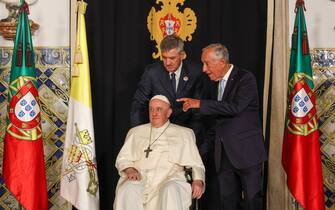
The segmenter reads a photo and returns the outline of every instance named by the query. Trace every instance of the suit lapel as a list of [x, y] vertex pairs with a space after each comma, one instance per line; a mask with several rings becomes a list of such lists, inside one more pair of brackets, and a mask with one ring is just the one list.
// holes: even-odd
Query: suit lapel
[[234, 67], [233, 68], [231, 74], [230, 74], [226, 85], [225, 88], [222, 99], [225, 99], [226, 98], [228, 94], [231, 90], [236, 79], [238, 69]]

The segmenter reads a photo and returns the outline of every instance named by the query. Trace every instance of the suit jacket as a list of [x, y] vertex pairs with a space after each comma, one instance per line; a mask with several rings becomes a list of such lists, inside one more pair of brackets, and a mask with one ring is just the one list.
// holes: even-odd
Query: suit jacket
[[217, 101], [217, 96], [218, 82], [212, 82], [209, 87], [210, 91], [210, 100], [201, 100], [200, 111], [201, 114], [210, 116], [212, 120], [212, 126], [209, 133], [209, 138], [206, 144], [211, 144], [214, 148], [214, 158], [217, 171], [221, 170], [220, 169], [222, 157], [222, 149], [224, 149], [230, 161], [236, 169], [245, 169], [255, 165], [266, 160], [266, 156], [260, 120], [257, 87], [256, 80], [252, 73], [234, 66], [226, 84], [223, 96], [221, 101]]
[[199, 134], [200, 118], [196, 111], [186, 112], [186, 113], [182, 111], [182, 102], [176, 102], [177, 98], [185, 97], [196, 98], [200, 98], [202, 87], [202, 80], [208, 77], [202, 73], [200, 66], [183, 61], [179, 82], [177, 89], [177, 93], [174, 92], [171, 84], [169, 72], [165, 68], [162, 62], [158, 62], [147, 66], [142, 76], [137, 89], [134, 95], [131, 110], [131, 127], [132, 127], [149, 122], [148, 115], [148, 103], [151, 97], [158, 94], [166, 96], [170, 101], [173, 112], [170, 117], [170, 121], [176, 124], [188, 127], [193, 129], [197, 137]]

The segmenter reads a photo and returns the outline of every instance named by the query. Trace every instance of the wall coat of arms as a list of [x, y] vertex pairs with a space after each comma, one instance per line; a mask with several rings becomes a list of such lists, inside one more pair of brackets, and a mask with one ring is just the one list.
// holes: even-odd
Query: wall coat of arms
[[156, 4], [162, 6], [156, 11], [155, 7], [152, 7], [147, 18], [147, 27], [151, 35], [150, 39], [156, 41], [156, 47], [157, 51], [152, 54], [152, 58], [160, 58], [161, 54], [159, 47], [161, 40], [167, 35], [175, 34], [179, 36], [182, 40], [187, 41], [192, 41], [192, 35], [195, 31], [197, 24], [197, 19], [193, 10], [189, 8], [185, 8], [182, 10], [181, 6], [183, 6], [185, 0], [156, 0]]

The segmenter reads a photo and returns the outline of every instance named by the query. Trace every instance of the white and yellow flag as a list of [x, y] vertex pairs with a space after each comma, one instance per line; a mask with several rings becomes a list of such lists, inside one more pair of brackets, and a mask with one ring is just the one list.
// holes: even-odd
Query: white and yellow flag
[[61, 196], [68, 201], [79, 210], [99, 210], [99, 188], [97, 172], [97, 167], [95, 149], [94, 132], [92, 112], [91, 93], [89, 63], [86, 37], [85, 14], [87, 4], [82, 1], [77, 3], [78, 18], [76, 42], [76, 50], [72, 74], [67, 125], [65, 141], [63, 159], [61, 183]]

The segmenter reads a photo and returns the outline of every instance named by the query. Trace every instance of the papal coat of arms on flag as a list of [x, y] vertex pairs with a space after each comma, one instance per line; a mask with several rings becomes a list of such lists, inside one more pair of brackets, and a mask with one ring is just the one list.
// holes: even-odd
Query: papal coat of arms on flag
[[73, 181], [77, 181], [79, 174], [83, 174], [88, 173], [88, 180], [87, 185], [82, 187], [86, 189], [86, 192], [90, 194], [94, 197], [97, 197], [98, 187], [98, 178], [96, 174], [97, 166], [96, 166], [94, 142], [92, 140], [91, 135], [88, 129], [79, 130], [77, 123], [74, 123], [74, 132], [72, 137], [68, 137], [73, 139], [72, 143], [68, 147], [66, 152], [67, 156], [67, 160], [65, 160], [66, 164], [64, 164], [65, 167], [63, 173], [64, 178], [70, 183]]
[[167, 35], [177, 34], [182, 40], [187, 41], [192, 41], [192, 35], [195, 31], [197, 24], [197, 19], [193, 10], [189, 8], [185, 8], [182, 12], [180, 6], [184, 4], [185, 0], [157, 0], [156, 4], [162, 3], [161, 9], [157, 11], [153, 6], [151, 9], [147, 19], [147, 27], [151, 35], [150, 39], [156, 41], [156, 46], [157, 52], [152, 54], [153, 58], [160, 58], [161, 54], [159, 47], [160, 41]]

